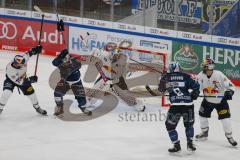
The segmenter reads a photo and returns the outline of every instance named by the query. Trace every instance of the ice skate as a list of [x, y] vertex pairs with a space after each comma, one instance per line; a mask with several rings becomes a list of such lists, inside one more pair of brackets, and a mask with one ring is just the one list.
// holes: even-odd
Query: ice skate
[[79, 106], [80, 110], [85, 114], [89, 116], [93, 115], [92, 114], [92, 111], [89, 110], [85, 107], [87, 106]]
[[144, 112], [146, 108], [144, 104], [143, 106], [136, 106], [136, 110], [139, 112]]
[[196, 151], [196, 149], [195, 145], [194, 145], [192, 140], [188, 140], [187, 145], [187, 150], [192, 152]]
[[42, 109], [38, 104], [33, 106], [36, 110], [36, 112], [42, 115], [47, 115], [47, 111], [43, 109]]
[[228, 142], [233, 146], [237, 146], [237, 142], [231, 137], [232, 138], [227, 138]]
[[0, 103], [0, 115], [2, 113], [4, 106], [4, 105]]
[[195, 136], [196, 140], [201, 141], [206, 141], [208, 138], [208, 128], [207, 131], [203, 131], [203, 132]]
[[168, 152], [173, 153], [177, 153], [181, 151], [180, 141], [176, 141], [178, 142], [175, 142], [173, 147], [168, 149]]
[[57, 116], [63, 114], [64, 112], [63, 106], [59, 106], [55, 107], [55, 110], [54, 115]]

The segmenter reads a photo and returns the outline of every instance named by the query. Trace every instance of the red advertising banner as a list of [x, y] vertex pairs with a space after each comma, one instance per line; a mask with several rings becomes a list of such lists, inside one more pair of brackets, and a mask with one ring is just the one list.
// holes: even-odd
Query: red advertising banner
[[[40, 33], [40, 22], [38, 21], [23, 20], [6, 18], [0, 18], [0, 49], [13, 50], [20, 51], [24, 51], [28, 50], [34, 46], [38, 44], [39, 37]], [[55, 53], [60, 51], [68, 46], [68, 26], [65, 26], [65, 30], [63, 34], [58, 33], [56, 24], [46, 23], [43, 24], [43, 29], [41, 39], [41, 43], [43, 47], [43, 54], [51, 55], [55, 55], [57, 54]]]

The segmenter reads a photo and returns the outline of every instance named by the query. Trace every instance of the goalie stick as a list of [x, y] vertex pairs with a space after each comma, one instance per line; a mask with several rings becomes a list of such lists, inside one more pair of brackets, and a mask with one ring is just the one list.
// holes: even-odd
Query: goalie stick
[[[163, 74], [166, 73], [164, 71], [162, 72], [158, 70], [157, 70], [154, 68], [146, 65], [138, 61], [131, 58], [128, 58], [131, 60], [135, 62], [148, 68], [152, 70], [153, 71]], [[153, 96], [159, 96], [153, 91], [152, 90], [149, 86], [150, 85], [145, 85], [146, 90]], [[165, 71], [165, 68], [164, 69]]]
[[[40, 15], [41, 13], [41, 19], [40, 32], [39, 36], [38, 45], [41, 45], [41, 38], [43, 25], [44, 19], [44, 15], [42, 11], [39, 7], [35, 5], [34, 8]], [[39, 54], [37, 54], [36, 62], [34, 74], [36, 77], [37, 71], [39, 58]]]

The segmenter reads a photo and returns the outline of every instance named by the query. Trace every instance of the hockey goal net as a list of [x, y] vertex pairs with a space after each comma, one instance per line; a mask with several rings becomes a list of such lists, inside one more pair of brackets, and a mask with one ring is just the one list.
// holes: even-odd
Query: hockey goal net
[[[156, 92], [158, 87], [159, 81], [162, 75], [166, 70], [167, 66], [167, 52], [163, 53], [152, 50], [148, 48], [127, 48], [121, 47], [121, 52], [126, 52], [124, 53], [128, 55], [129, 59], [128, 63], [129, 67], [129, 72], [126, 76], [126, 80], [127, 84], [131, 91], [141, 94], [146, 94], [150, 95], [149, 90], [146, 89], [146, 86], [149, 86], [153, 92]], [[166, 97], [162, 96], [161, 99], [161, 105], [164, 107], [168, 107], [169, 103], [167, 101]]]

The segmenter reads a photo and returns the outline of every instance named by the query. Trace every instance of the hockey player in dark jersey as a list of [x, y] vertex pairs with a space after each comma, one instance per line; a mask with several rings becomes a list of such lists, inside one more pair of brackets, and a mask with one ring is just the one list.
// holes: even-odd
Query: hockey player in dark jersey
[[[171, 105], [168, 111], [167, 118], [165, 124], [170, 138], [174, 146], [168, 150], [171, 153], [178, 152], [181, 150], [180, 141], [178, 138], [178, 134], [176, 130], [177, 125], [181, 117], [183, 117], [183, 119], [187, 141], [187, 149], [190, 151], [195, 151], [196, 149], [193, 143], [194, 131], [193, 125], [195, 120], [194, 115], [194, 109], [193, 100], [196, 100], [198, 97], [200, 92], [199, 90], [199, 86], [198, 82], [192, 79], [190, 75], [180, 72], [180, 67], [178, 63], [174, 62], [169, 64], [168, 73], [165, 73], [161, 79], [158, 90], [163, 94], [167, 91], [169, 94], [169, 98]], [[193, 90], [190, 93], [189, 90]]]
[[79, 69], [81, 68], [81, 62], [75, 58], [70, 56], [70, 55], [67, 49], [61, 51], [61, 52], [52, 62], [53, 65], [59, 68], [61, 78], [59, 82], [58, 82], [54, 92], [55, 101], [57, 105], [54, 115], [58, 116], [59, 115], [64, 113], [63, 105], [63, 97], [66, 93], [68, 90], [72, 89], [73, 92], [75, 96], [75, 98], [78, 102], [78, 106], [84, 114], [90, 115], [93, 113], [87, 109], [86, 108], [86, 98], [84, 88], [82, 84], [82, 82], [80, 78], [80, 73]]

